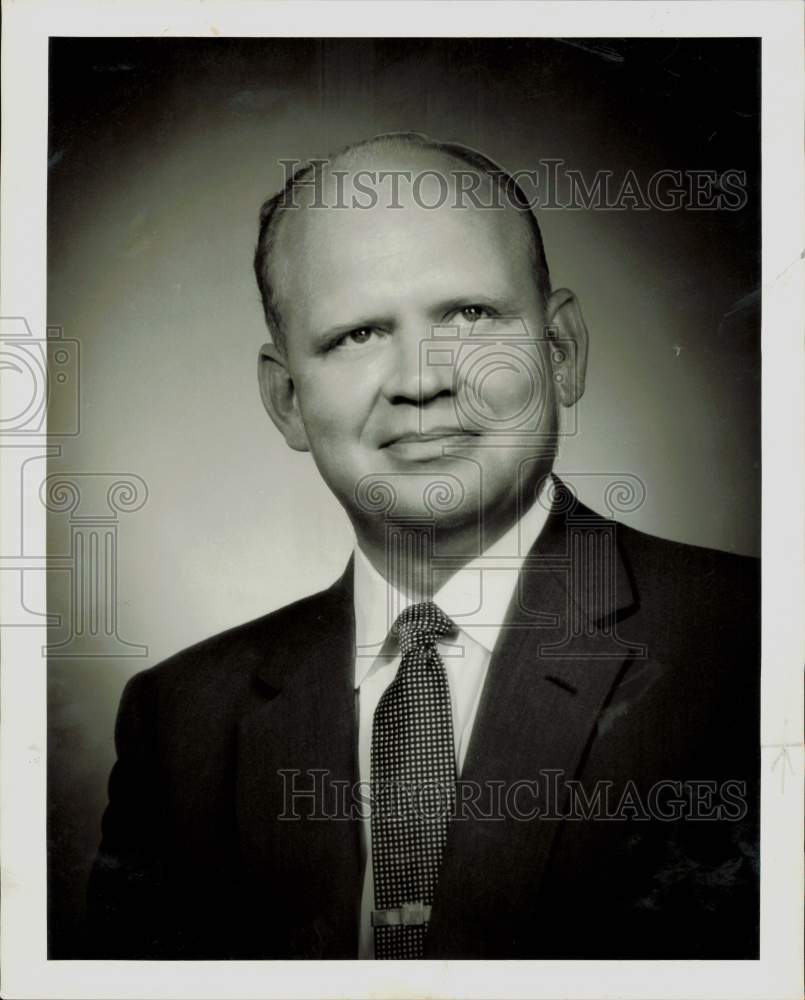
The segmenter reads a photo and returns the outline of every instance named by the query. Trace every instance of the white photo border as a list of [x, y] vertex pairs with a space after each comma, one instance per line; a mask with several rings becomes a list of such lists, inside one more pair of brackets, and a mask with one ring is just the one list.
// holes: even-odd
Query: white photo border
[[[283, 0], [76, 2], [4, 1], [2, 43], [2, 251], [0, 279], [0, 316], [24, 316], [36, 336], [44, 336], [46, 322], [47, 43], [50, 36], [243, 36], [760, 37], [762, 41], [762, 319], [763, 391], [761, 952], [758, 961], [599, 962], [519, 961], [495, 962], [158, 962], [48, 961], [46, 938], [46, 694], [43, 628], [4, 628], [0, 728], [2, 895], [0, 950], [3, 996], [19, 998], [270, 997], [458, 997], [787, 998], [801, 995], [802, 945], [802, 718], [803, 606], [805, 405], [802, 359], [803, 301], [803, 11], [797, 0], [644, 2], [423, 2], [346, 3], [339, 0]], [[45, 512], [36, 495], [24, 498], [32, 538], [45, 551]], [[46, 605], [44, 573], [32, 574], [25, 591], [38, 608]], [[20, 502], [3, 489], [3, 529]], [[11, 604], [0, 594], [0, 622]], [[791, 780], [780, 781], [780, 760]]]

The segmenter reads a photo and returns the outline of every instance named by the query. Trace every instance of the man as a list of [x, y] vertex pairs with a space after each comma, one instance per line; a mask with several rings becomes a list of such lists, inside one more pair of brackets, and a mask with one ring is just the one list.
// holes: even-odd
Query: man
[[210, 639], [131, 679], [122, 698], [103, 839], [91, 881], [92, 955], [151, 958], [746, 958], [757, 955], [758, 575], [753, 561], [645, 536], [588, 511], [551, 473], [564, 418], [583, 393], [588, 338], [578, 301], [567, 289], [552, 290], [538, 225], [514, 180], [478, 153], [409, 134], [379, 137], [299, 171], [263, 209], [255, 267], [272, 340], [260, 350], [260, 385], [265, 408], [291, 448], [309, 452], [355, 529], [355, 553], [342, 578], [328, 590]]

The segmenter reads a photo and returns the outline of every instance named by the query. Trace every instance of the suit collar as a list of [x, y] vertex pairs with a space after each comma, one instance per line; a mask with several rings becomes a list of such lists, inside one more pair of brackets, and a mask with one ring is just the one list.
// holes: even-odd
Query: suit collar
[[[551, 488], [553, 499], [550, 515], [537, 545], [531, 549], [525, 563], [524, 570], [553, 574], [553, 586], [557, 585], [588, 624], [593, 625], [614, 620], [637, 609], [637, 596], [629, 569], [621, 553], [617, 540], [618, 524], [594, 512], [579, 501], [570, 487], [553, 474]], [[529, 572], [521, 578], [520, 589], [535, 600], [527, 602], [528, 607], [540, 599], [539, 584], [544, 579]], [[517, 608], [513, 607], [511, 613], [516, 614]]]
[[[534, 534], [534, 541], [523, 562], [517, 590], [508, 606], [507, 625], [512, 625], [523, 610], [535, 609], [544, 596], [539, 591], [549, 579], [552, 591], [557, 588], [589, 625], [612, 622], [636, 609], [637, 597], [630, 574], [616, 543], [617, 525], [581, 504], [570, 489], [554, 474], [551, 478], [552, 502], [550, 514]], [[355, 556], [349, 560], [342, 576], [325, 591], [292, 607], [309, 605], [309, 613], [304, 613], [304, 629], [287, 631], [256, 670], [256, 681], [271, 695], [283, 690], [290, 673], [296, 669], [309, 641], [354, 652], [356, 632], [354, 601]], [[601, 573], [569, 572], [570, 561], [581, 558], [584, 545], [605, 555], [605, 585], [601, 586]], [[517, 530], [524, 521], [518, 521]]]
[[[311, 643], [322, 650], [329, 649], [340, 654], [335, 658], [340, 662], [345, 654], [352, 656], [354, 644], [353, 584], [354, 562], [351, 557], [342, 576], [325, 591], [297, 603], [279, 612], [294, 620], [292, 626], [274, 630], [272, 648], [265, 650], [265, 657], [255, 671], [255, 682], [258, 690], [272, 697], [284, 690], [290, 678], [300, 667], [312, 662], [308, 654]], [[337, 683], [339, 679], [337, 672], [331, 671], [322, 680], [326, 684], [328, 680]]]

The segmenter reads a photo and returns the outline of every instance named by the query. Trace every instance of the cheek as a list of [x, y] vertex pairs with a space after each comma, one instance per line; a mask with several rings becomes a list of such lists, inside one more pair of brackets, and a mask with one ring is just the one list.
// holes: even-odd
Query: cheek
[[535, 376], [517, 367], [501, 367], [489, 374], [484, 383], [481, 392], [482, 398], [488, 400], [490, 405], [504, 420], [509, 415], [513, 415], [525, 408], [542, 392], [542, 384], [540, 376]]
[[304, 374], [296, 379], [296, 390], [303, 422], [314, 449], [318, 444], [353, 438], [358, 434], [365, 418], [360, 397], [360, 385], [352, 385], [347, 373], [330, 370]]
[[549, 390], [540, 357], [534, 353], [504, 345], [495, 347], [477, 349], [460, 367], [458, 374], [458, 404], [462, 412], [463, 423], [469, 429], [514, 433], [532, 431], [542, 424]]

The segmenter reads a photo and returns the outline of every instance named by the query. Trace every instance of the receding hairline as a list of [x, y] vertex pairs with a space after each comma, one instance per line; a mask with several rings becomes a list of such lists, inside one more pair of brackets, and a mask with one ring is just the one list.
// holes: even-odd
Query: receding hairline
[[[348, 146], [328, 158], [308, 161], [295, 170], [282, 189], [264, 202], [260, 214], [260, 228], [254, 260], [254, 267], [266, 321], [273, 338], [280, 347], [284, 346], [284, 334], [275, 284], [270, 275], [270, 264], [276, 252], [284, 215], [291, 208], [305, 208], [294, 201], [294, 196], [309, 190], [310, 180], [329, 171], [333, 176], [346, 164], [355, 175], [359, 166], [388, 153], [417, 158], [418, 152], [424, 158], [440, 159], [462, 164], [462, 173], [473, 172], [489, 181], [495, 187], [506, 190], [509, 202], [499, 208], [526, 213], [527, 243], [536, 274], [535, 278], [541, 298], [545, 301], [550, 293], [550, 279], [539, 224], [521, 189], [510, 173], [483, 154], [459, 144], [432, 140], [418, 133], [386, 133]], [[414, 163], [407, 163], [397, 169], [404, 169]], [[513, 194], [517, 205], [510, 202]]]

